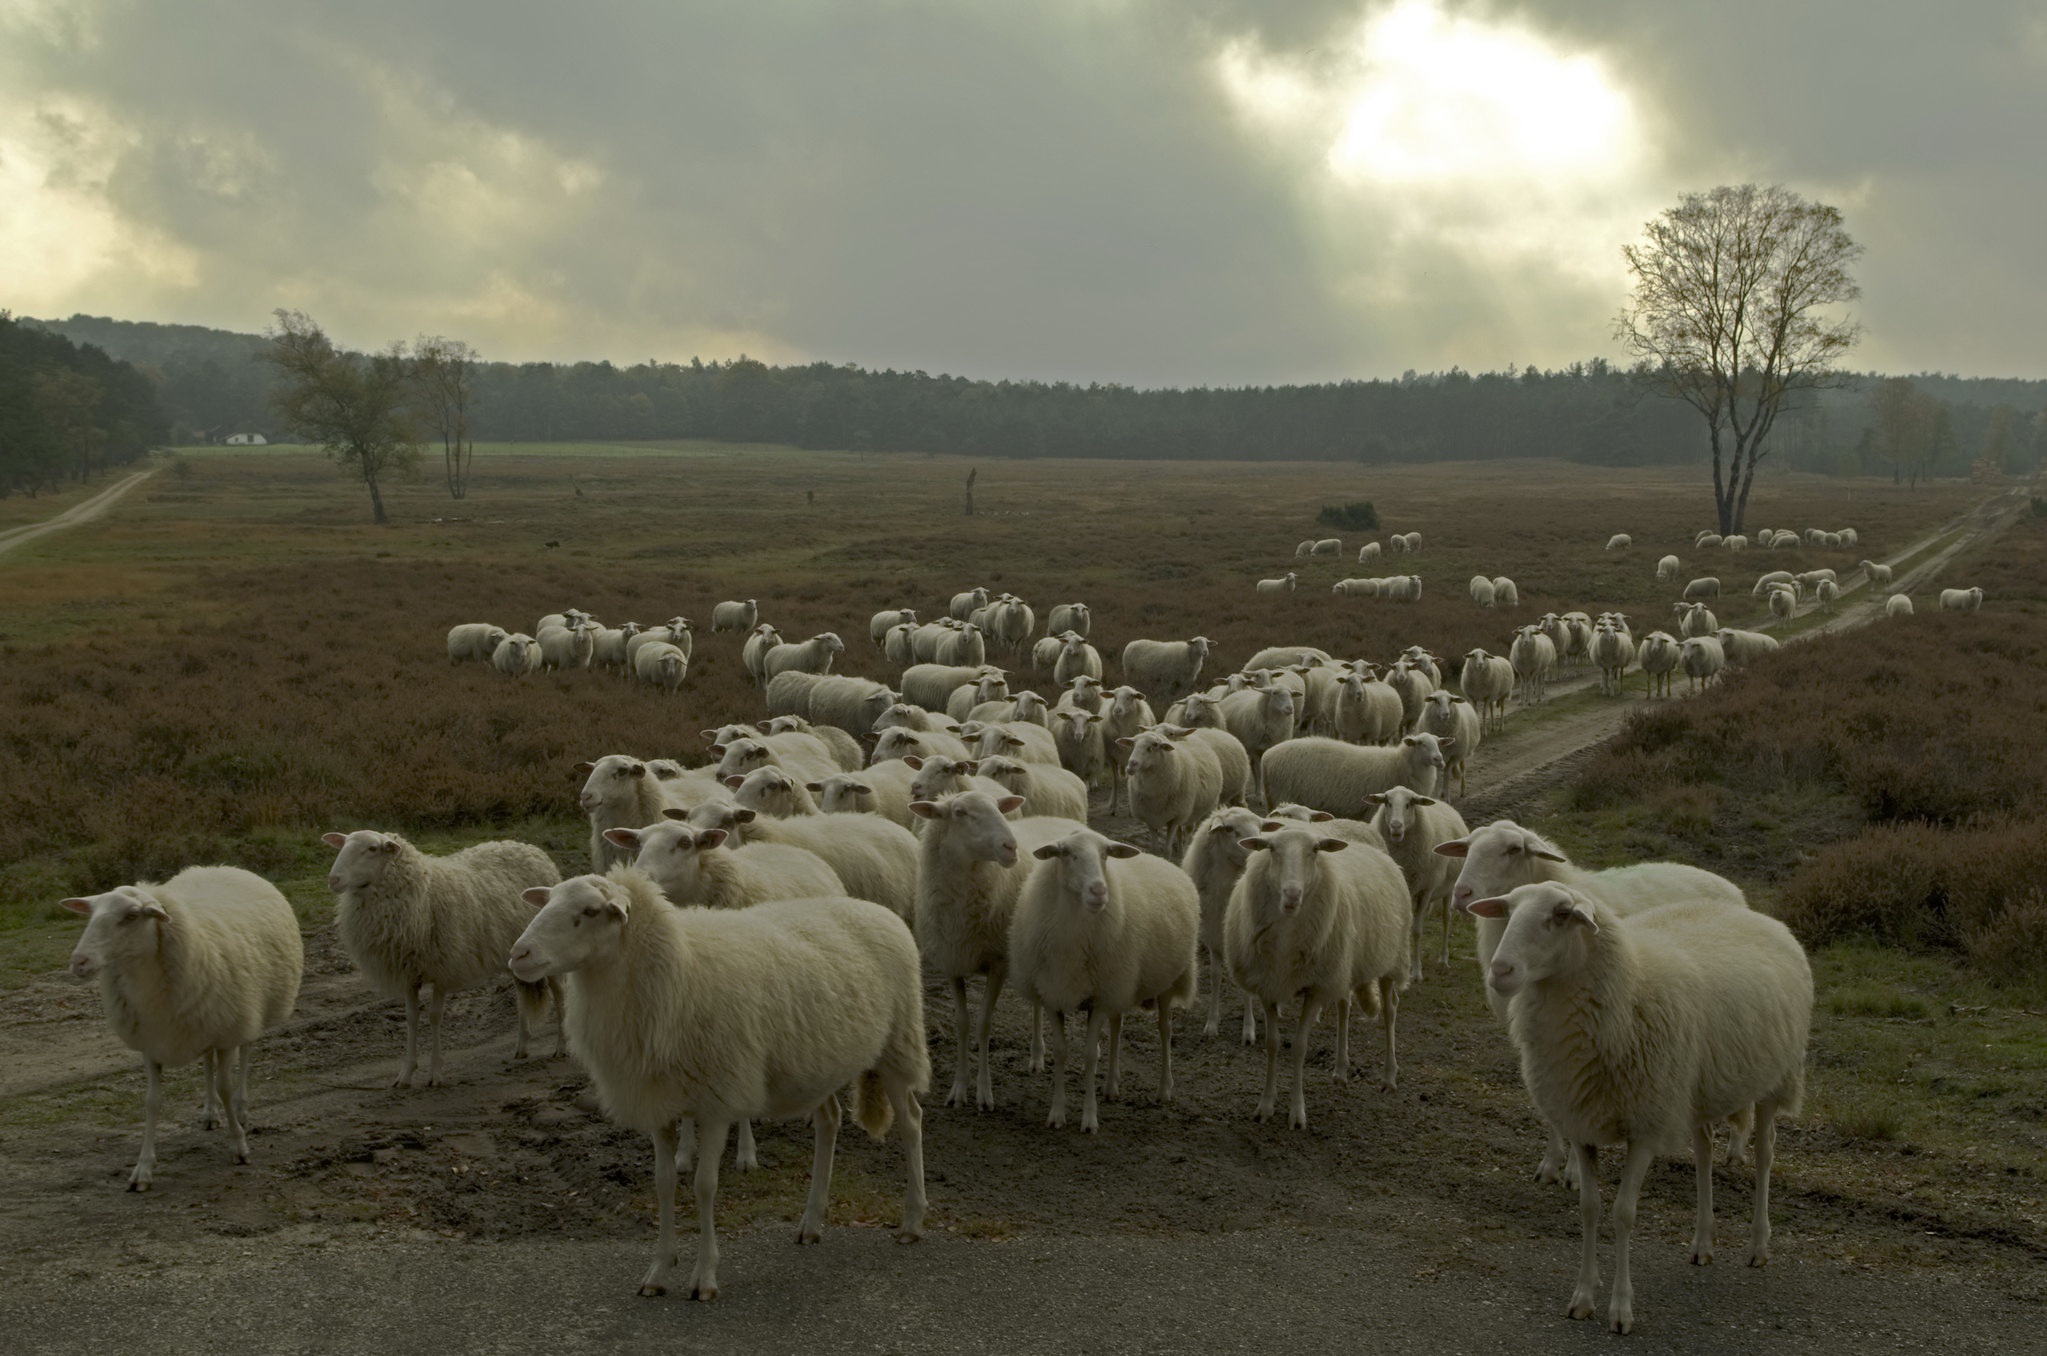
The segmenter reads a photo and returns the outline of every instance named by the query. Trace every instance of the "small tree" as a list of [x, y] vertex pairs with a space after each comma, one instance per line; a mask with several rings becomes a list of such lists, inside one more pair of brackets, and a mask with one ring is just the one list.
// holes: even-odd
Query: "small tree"
[[337, 350], [315, 321], [302, 312], [279, 309], [264, 356], [280, 373], [271, 397], [283, 423], [297, 436], [318, 444], [341, 466], [361, 476], [371, 496], [374, 523], [388, 524], [379, 484], [386, 473], [405, 469], [416, 461], [418, 448], [411, 408], [411, 365], [400, 343], [379, 354], [365, 355]]
[[443, 443], [446, 484], [453, 499], [465, 498], [473, 446], [469, 430], [469, 409], [472, 402], [475, 374], [480, 362], [479, 355], [465, 342], [437, 336], [421, 336], [414, 344], [412, 354], [414, 377], [422, 410], [429, 426], [438, 432]]
[[1658, 391], [1689, 403], [1708, 422], [1719, 527], [1722, 534], [1739, 532], [1754, 474], [1772, 427], [1790, 396], [1838, 381], [1834, 362], [1861, 337], [1853, 321], [1833, 318], [1828, 310], [1861, 295], [1848, 269], [1863, 251], [1845, 232], [1839, 211], [1781, 188], [1747, 184], [1688, 194], [1646, 227], [1647, 242], [1623, 248], [1634, 295], [1616, 320], [1615, 336], [1637, 360], [1639, 374]]

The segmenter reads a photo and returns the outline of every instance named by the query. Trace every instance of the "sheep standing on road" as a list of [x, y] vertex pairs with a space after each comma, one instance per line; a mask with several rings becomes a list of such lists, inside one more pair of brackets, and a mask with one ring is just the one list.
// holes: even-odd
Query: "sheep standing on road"
[[1447, 797], [1450, 777], [1455, 776], [1458, 796], [1466, 795], [1466, 772], [1469, 759], [1482, 739], [1482, 722], [1476, 706], [1467, 698], [1450, 694], [1447, 690], [1439, 689], [1424, 699], [1422, 712], [1414, 727], [1416, 734], [1435, 735], [1446, 762], [1440, 782]]
[[1554, 641], [1537, 626], [1529, 625], [1517, 629], [1511, 644], [1508, 658], [1516, 677], [1516, 697], [1525, 706], [1540, 702], [1545, 698], [1547, 681], [1556, 673], [1558, 650]]
[[1692, 681], [1692, 691], [1696, 694], [1724, 669], [1726, 662], [1725, 653], [1716, 636], [1705, 635], [1686, 638], [1680, 646], [1679, 665]]
[[1512, 661], [1492, 655], [1482, 648], [1476, 648], [1466, 654], [1459, 671], [1459, 687], [1464, 696], [1479, 708], [1482, 728], [1504, 718], [1507, 702], [1512, 697], [1517, 679]]
[[1859, 562], [1871, 586], [1888, 589], [1893, 583], [1894, 571], [1892, 566], [1867, 560]]
[[1338, 816], [1355, 817], [1364, 811], [1368, 796], [1401, 784], [1428, 795], [1435, 795], [1453, 742], [1425, 733], [1403, 737], [1398, 744], [1386, 747], [1358, 746], [1316, 736], [1292, 740], [1269, 750], [1263, 757], [1263, 779], [1270, 803], [1294, 802]]
[[97, 978], [108, 1023], [120, 1041], [143, 1054], [147, 1083], [143, 1140], [127, 1189], [142, 1192], [153, 1185], [157, 1123], [162, 1103], [162, 1069], [205, 1059], [205, 1124], [218, 1112], [227, 1130], [234, 1162], [247, 1163], [248, 1084], [255, 1040], [290, 1016], [302, 979], [304, 956], [297, 918], [277, 887], [249, 872], [229, 867], [192, 867], [162, 884], [131, 884], [97, 896], [65, 898], [61, 906], [90, 919], [70, 958], [70, 974], [81, 979]]
[[[1203, 1034], [1217, 1036], [1220, 1027], [1222, 991], [1226, 981], [1224, 920], [1232, 893], [1249, 860], [1250, 852], [1242, 841], [1260, 834], [1262, 819], [1240, 805], [1221, 808], [1198, 828], [1180, 864], [1197, 889], [1201, 915], [1200, 938], [1209, 958], [1210, 1001]], [[1247, 1045], [1256, 1042], [1256, 1000], [1246, 993], [1241, 1040]]]
[[1143, 1006], [1154, 1007], [1160, 1024], [1159, 1101], [1172, 1102], [1171, 1009], [1192, 1005], [1198, 985], [1197, 948], [1201, 909], [1193, 883], [1178, 866], [1085, 828], [1034, 849], [1035, 864], [1017, 900], [1010, 932], [1010, 961], [1018, 989], [1051, 1014], [1054, 1080], [1048, 1125], [1064, 1126], [1068, 1059], [1066, 1015], [1085, 1011], [1082, 1133], [1097, 1131], [1096, 1068], [1104, 1034], [1110, 1045], [1106, 1095], [1116, 1097], [1123, 1017]]
[[1407, 882], [1413, 915], [1412, 980], [1419, 983], [1423, 976], [1423, 943], [1426, 918], [1430, 904], [1439, 902], [1443, 921], [1443, 964], [1446, 970], [1450, 963], [1451, 896], [1460, 863], [1435, 851], [1439, 844], [1464, 838], [1470, 831], [1461, 815], [1450, 805], [1401, 786], [1366, 798], [1377, 807], [1370, 823]]

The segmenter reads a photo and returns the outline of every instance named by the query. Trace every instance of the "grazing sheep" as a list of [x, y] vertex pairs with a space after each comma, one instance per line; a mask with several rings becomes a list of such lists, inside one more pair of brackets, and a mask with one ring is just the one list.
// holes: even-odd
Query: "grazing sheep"
[[870, 640], [877, 650], [885, 650], [887, 636], [898, 627], [904, 625], [916, 626], [916, 613], [914, 609], [900, 608], [878, 611], [870, 619]]
[[1610, 537], [1605, 545], [1604, 550], [1609, 552], [1619, 550], [1624, 551], [1630, 548], [1632, 544], [1631, 535], [1624, 533], [1616, 533]]
[[1727, 664], [1731, 666], [1741, 666], [1752, 662], [1761, 655], [1774, 652], [1780, 648], [1780, 643], [1775, 637], [1759, 632], [1729, 628], [1724, 628], [1716, 633]]
[[[427, 984], [434, 987], [428, 1014], [431, 1045], [427, 1086], [441, 1083], [441, 1013], [447, 996], [486, 985], [501, 976], [502, 957], [531, 917], [518, 897], [525, 888], [551, 885], [562, 879], [549, 856], [536, 846], [505, 840], [481, 843], [445, 857], [429, 856], [401, 836], [361, 829], [349, 834], [327, 833], [321, 841], [338, 851], [326, 881], [336, 897], [335, 928], [343, 946], [372, 989], [385, 998], [402, 998], [406, 1011], [405, 1056], [392, 1087], [410, 1086], [417, 1068], [421, 993]], [[513, 1058], [526, 1058], [530, 1030], [545, 1010], [548, 989], [520, 987], [517, 994], [518, 1032]]]
[[1468, 590], [1471, 601], [1480, 608], [1490, 608], [1495, 605], [1496, 591], [1492, 580], [1488, 577], [1481, 575], [1473, 577], [1469, 582]]
[[1154, 700], [1164, 701], [1178, 698], [1193, 691], [1212, 644], [1207, 637], [1197, 636], [1185, 641], [1132, 640], [1121, 651], [1120, 667], [1124, 680]]
[[512, 634], [500, 627], [486, 623], [467, 623], [452, 627], [447, 634], [447, 651], [451, 662], [458, 663], [471, 660], [490, 661], [497, 647]]
[[765, 687], [767, 679], [765, 661], [768, 653], [783, 643], [780, 633], [770, 624], [762, 623], [755, 628], [742, 647], [742, 664], [757, 687]]
[[1446, 760], [1442, 781], [1445, 795], [1451, 776], [1456, 778], [1459, 796], [1466, 794], [1466, 762], [1478, 746], [1482, 737], [1482, 722], [1478, 711], [1469, 699], [1438, 689], [1427, 697], [1414, 728], [1416, 733], [1435, 735]]
[[1871, 586], [1887, 588], [1892, 585], [1894, 574], [1892, 566], [1867, 560], [1859, 562]]
[[695, 1197], [700, 1244], [688, 1291], [693, 1299], [712, 1300], [718, 1292], [715, 1204], [719, 1162], [731, 1123], [756, 1117], [809, 1115], [815, 1128], [816, 1152], [798, 1243], [818, 1242], [826, 1211], [832, 1153], [841, 1116], [837, 1090], [852, 1085], [854, 1119], [878, 1139], [899, 1122], [909, 1178], [897, 1239], [912, 1242], [921, 1235], [925, 1199], [918, 1095], [930, 1080], [917, 947], [900, 920], [869, 902], [840, 898], [774, 902], [736, 913], [671, 908], [645, 874], [622, 869], [607, 877], [583, 876], [525, 896], [539, 910], [510, 953], [509, 968], [522, 980], [564, 979], [569, 1040], [612, 1120], [652, 1137], [659, 1232], [655, 1259], [640, 1288], [642, 1296], [662, 1295], [678, 1258], [673, 1206], [678, 1172], [696, 1150]]
[[[1025, 872], [1019, 869], [1019, 854], [1086, 828], [1084, 823], [1049, 816], [1010, 821], [1003, 816], [1023, 807], [1022, 797], [993, 798], [979, 792], [964, 792], [935, 801], [913, 801], [912, 811], [922, 822], [913, 927], [926, 961], [951, 984], [957, 1018], [958, 1048], [955, 1077], [946, 1105], [964, 1104], [968, 1099], [967, 1075], [970, 1032], [966, 984], [976, 974], [988, 978], [977, 1036], [980, 1055], [975, 1102], [981, 1110], [993, 1110], [989, 1039], [993, 1008], [1008, 974], [1008, 931]], [[1032, 1066], [1042, 1067], [1038, 1014], [1033, 1008]]]
[[1453, 742], [1430, 734], [1414, 734], [1388, 747], [1358, 746], [1316, 736], [1292, 740], [1266, 751], [1262, 760], [1263, 784], [1271, 802], [1292, 801], [1339, 816], [1354, 817], [1363, 812], [1367, 796], [1403, 784], [1424, 794], [1435, 795]]
[[834, 656], [844, 651], [844, 643], [837, 634], [826, 631], [801, 642], [777, 645], [768, 651], [763, 662], [763, 674], [770, 681], [780, 673], [799, 672], [823, 675], [830, 672]]
[[640, 680], [670, 693], [677, 692], [686, 680], [688, 671], [688, 659], [679, 648], [670, 643], [657, 642], [640, 647], [633, 657], [634, 674]]
[[[1241, 842], [1260, 833], [1263, 820], [1242, 806], [1227, 806], [1210, 815], [1195, 832], [1181, 862], [1182, 870], [1195, 883], [1200, 909], [1200, 941], [1209, 958], [1210, 1003], [1203, 1034], [1214, 1037], [1220, 1029], [1222, 990], [1226, 981], [1224, 921], [1230, 897], [1249, 860], [1250, 852]], [[1256, 1001], [1246, 992], [1241, 1040], [1248, 1045], [1256, 1041]]]
[[1939, 610], [1947, 610], [1974, 612], [1979, 611], [1984, 598], [1984, 591], [1980, 586], [1967, 589], [1944, 588], [1939, 595]]
[[1310, 552], [1311, 556], [1334, 556], [1339, 554], [1341, 550], [1341, 539], [1331, 538], [1316, 540]]
[[1054, 682], [1063, 687], [1075, 678], [1084, 675], [1098, 680], [1102, 678], [1102, 662], [1099, 652], [1076, 633], [1069, 633], [1063, 640], [1061, 653], [1053, 666]]
[[1521, 1054], [1524, 1082], [1539, 1112], [1574, 1147], [1578, 1168], [1585, 1241], [1568, 1316], [1591, 1318], [1597, 1284], [1598, 1148], [1625, 1143], [1626, 1157], [1614, 1206], [1615, 1276], [1608, 1303], [1608, 1326], [1622, 1334], [1634, 1326], [1629, 1249], [1639, 1190], [1655, 1155], [1693, 1148], [1699, 1205], [1689, 1256], [1696, 1265], [1712, 1260], [1712, 1133], [1717, 1121], [1753, 1112], [1756, 1189], [1748, 1262], [1762, 1267], [1769, 1257], [1769, 1184], [1777, 1116], [1797, 1114], [1802, 1096], [1814, 984], [1804, 952], [1785, 925], [1764, 915], [1708, 902], [1670, 902], [1625, 917], [1567, 886], [1547, 882], [1472, 901], [1471, 913], [1507, 922], [1488, 971], [1488, 987], [1509, 1001], [1510, 1033]]
[[1110, 1047], [1106, 1095], [1117, 1096], [1121, 1025], [1126, 1015], [1146, 1005], [1157, 1010], [1160, 1043], [1159, 1102], [1172, 1102], [1171, 1009], [1191, 1006], [1197, 992], [1200, 905], [1193, 883], [1178, 866], [1084, 828], [1032, 850], [1036, 862], [1020, 892], [1013, 913], [1009, 945], [1010, 962], [1019, 990], [1052, 1015], [1053, 1088], [1047, 1124], [1060, 1129], [1065, 1120], [1068, 1055], [1066, 1015], [1086, 1012], [1082, 1133], [1098, 1131], [1095, 1072], [1104, 1034]]
[[1495, 607], [1500, 608], [1515, 608], [1519, 606], [1518, 588], [1514, 580], [1504, 575], [1493, 579]]
[[1716, 598], [1720, 595], [1721, 587], [1719, 577], [1702, 577], [1691, 580], [1686, 586], [1682, 595], [1683, 600], [1691, 601], [1709, 598]]
[[1276, 579], [1262, 579], [1256, 582], [1256, 592], [1260, 594], [1277, 594], [1294, 592], [1298, 575], [1290, 571], [1287, 575]]
[[1259, 651], [1242, 666], [1242, 671], [1248, 672], [1260, 669], [1273, 669], [1334, 664], [1334, 658], [1327, 652], [1315, 647], [1296, 645], [1268, 647]]
[[255, 1040], [290, 1016], [299, 990], [305, 957], [297, 919], [282, 893], [261, 877], [233, 867], [192, 867], [161, 884], [130, 884], [96, 896], [65, 898], [60, 906], [90, 919], [68, 962], [73, 977], [98, 980], [104, 1014], [116, 1037], [143, 1055], [147, 1083], [143, 1140], [127, 1189], [144, 1192], [153, 1185], [157, 1123], [162, 1103], [162, 1069], [205, 1059], [205, 1121], [210, 1129], [216, 1109], [227, 1129], [234, 1163], [247, 1163], [248, 1086]]
[[1179, 727], [1158, 727], [1117, 742], [1126, 752], [1126, 778], [1131, 814], [1145, 824], [1164, 854], [1177, 855], [1184, 847], [1187, 836], [1223, 802], [1224, 771], [1215, 747], [1192, 732], [1178, 739], [1170, 732]]
[[1376, 578], [1347, 578], [1336, 582], [1331, 587], [1332, 594], [1350, 597], [1379, 598], [1383, 581]]
[[1422, 534], [1418, 531], [1412, 531], [1404, 535], [1404, 551], [1408, 554], [1419, 554], [1422, 549]]
[[1830, 614], [1833, 610], [1833, 603], [1839, 598], [1840, 588], [1834, 580], [1822, 580], [1815, 586], [1814, 593], [1819, 609], [1823, 612]]
[[1304, 827], [1288, 827], [1242, 840], [1252, 856], [1230, 899], [1224, 925], [1226, 958], [1233, 980], [1262, 1003], [1266, 1026], [1266, 1082], [1256, 1115], [1261, 1122], [1273, 1114], [1276, 1100], [1280, 1004], [1300, 997], [1300, 1010], [1294, 1038], [1294, 1078], [1289, 1123], [1294, 1129], [1306, 1127], [1304, 1072], [1309, 1034], [1324, 1007], [1337, 1006], [1334, 1078], [1341, 1083], [1349, 1079], [1348, 1026], [1353, 999], [1380, 1013], [1385, 1037], [1385, 1063], [1380, 1087], [1390, 1091], [1397, 1083], [1395, 1032], [1399, 990], [1407, 984], [1410, 898], [1399, 869], [1385, 853]]
[[1743, 534], [1732, 534], [1724, 537], [1721, 542], [1722, 548], [1731, 551], [1745, 551], [1749, 543], [1749, 538]]
[[1443, 966], [1450, 965], [1451, 896], [1460, 863], [1435, 851], [1439, 844], [1465, 838], [1471, 832], [1460, 814], [1452, 806], [1399, 785], [1366, 798], [1378, 808], [1369, 822], [1407, 882], [1412, 911], [1412, 981], [1419, 982], [1423, 976], [1422, 950], [1426, 917], [1430, 903], [1440, 901], [1443, 926]]
[[1760, 576], [1751, 591], [1752, 598], [1761, 598], [1778, 585], [1792, 585], [1796, 582], [1794, 574], [1787, 570], [1778, 570], [1765, 573]]
[[500, 641], [492, 653], [491, 662], [495, 670], [509, 677], [522, 677], [539, 670], [541, 659], [538, 646], [533, 638], [521, 633], [513, 633]]
[[1539, 628], [1531, 625], [1517, 629], [1508, 656], [1516, 677], [1516, 695], [1525, 706], [1544, 700], [1547, 681], [1555, 674], [1557, 662], [1557, 648], [1551, 638]]
[[1666, 555], [1659, 560], [1656, 568], [1655, 577], [1658, 581], [1674, 581], [1678, 576], [1682, 567], [1679, 557], [1675, 555]]
[[1724, 539], [1720, 534], [1709, 530], [1700, 532], [1695, 538], [1695, 549], [1708, 549], [1720, 547]]
[[1091, 632], [1091, 610], [1087, 604], [1077, 602], [1056, 605], [1051, 608], [1048, 615], [1047, 634], [1055, 636], [1071, 631], [1085, 640]]
[[1890, 617], [1910, 616], [1915, 614], [1913, 604], [1909, 596], [1902, 594], [1893, 594], [1887, 599], [1885, 607], [1885, 616]]
[[1363, 563], [1380, 558], [1383, 550], [1379, 542], [1373, 541], [1360, 547], [1357, 557], [1358, 563]]
[[1297, 559], [1304, 558], [1310, 555], [1316, 543], [1312, 540], [1305, 540], [1298, 544], [1294, 554]]
[[749, 599], [742, 601], [726, 601], [717, 603], [714, 607], [712, 617], [712, 629], [713, 633], [726, 631], [749, 632], [756, 624], [758, 611], [756, 599]]
[[1838, 576], [1836, 571], [1830, 568], [1824, 568], [1804, 572], [1796, 576], [1796, 581], [1804, 588], [1810, 589], [1816, 586], [1820, 581], [1832, 581], [1838, 583]]
[[[797, 714], [771, 717], [761, 728], [761, 733], [770, 737], [783, 734], [805, 734], [822, 744], [832, 759], [845, 771], [857, 771], [866, 765], [867, 752], [855, 737], [857, 732], [838, 724], [817, 725]], [[812, 696], [813, 710], [818, 705], [818, 689], [814, 688]], [[712, 744], [725, 741], [713, 738]], [[845, 681], [862, 682], [868, 681], [855, 679]]]
[[1704, 603], [1678, 604], [1675, 609], [1679, 614], [1679, 634], [1681, 638], [1710, 635], [1720, 629], [1717, 617]]
[[1405, 554], [1407, 550], [1407, 540], [1404, 534], [1395, 533], [1389, 535], [1387, 541], [1387, 555]]
[[989, 593], [985, 587], [978, 587], [972, 590], [955, 594], [950, 601], [948, 609], [948, 617], [963, 621], [968, 620], [976, 610], [987, 607], [989, 603]]

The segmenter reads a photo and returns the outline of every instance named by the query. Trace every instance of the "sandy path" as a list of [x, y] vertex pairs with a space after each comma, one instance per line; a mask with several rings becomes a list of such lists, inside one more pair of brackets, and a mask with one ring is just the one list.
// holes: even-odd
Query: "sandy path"
[[84, 524], [104, 515], [123, 497], [138, 484], [154, 474], [154, 470], [143, 470], [131, 474], [88, 499], [43, 521], [0, 531], [0, 555], [56, 532]]

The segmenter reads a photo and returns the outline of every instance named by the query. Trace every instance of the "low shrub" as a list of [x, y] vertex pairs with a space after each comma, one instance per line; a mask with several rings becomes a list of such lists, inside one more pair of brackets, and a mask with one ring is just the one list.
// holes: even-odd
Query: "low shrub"
[[1325, 526], [1349, 530], [1376, 530], [1381, 524], [1374, 505], [1371, 501], [1352, 501], [1342, 505], [1323, 505], [1317, 515], [1317, 523]]

